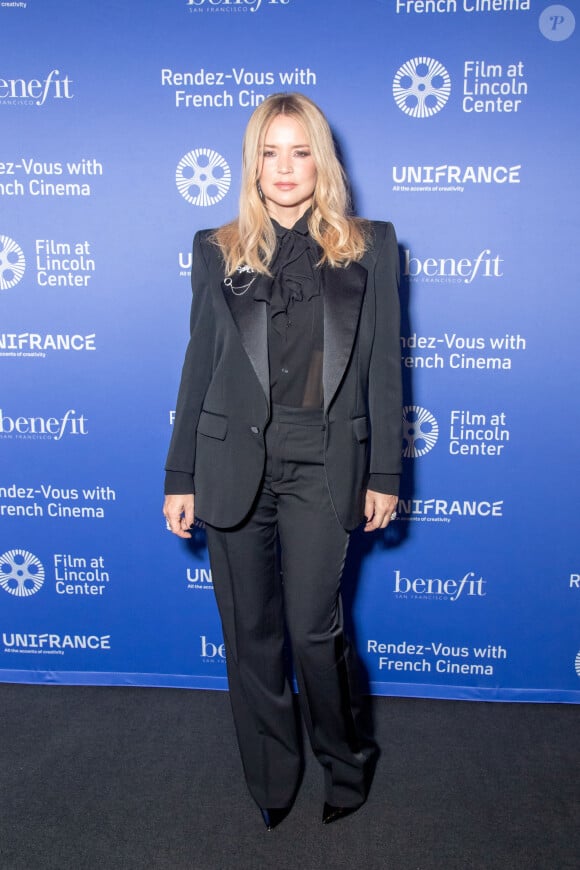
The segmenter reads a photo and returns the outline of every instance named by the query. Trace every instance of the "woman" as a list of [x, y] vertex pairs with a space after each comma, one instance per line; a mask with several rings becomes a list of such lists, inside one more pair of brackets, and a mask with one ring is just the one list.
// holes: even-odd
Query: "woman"
[[244, 138], [242, 184], [239, 218], [218, 230], [196, 233], [193, 252], [191, 336], [184, 365], [167, 465], [165, 515], [169, 530], [186, 539], [195, 516], [205, 521], [213, 580], [224, 633], [231, 702], [247, 784], [270, 830], [289, 813], [301, 773], [301, 751], [284, 657], [285, 625], [290, 636], [301, 710], [314, 753], [325, 770], [324, 824], [357, 810], [366, 799], [368, 774], [376, 748], [361, 732], [353, 651], [343, 631], [340, 585], [350, 531], [366, 517], [365, 532], [384, 528], [395, 515], [400, 467], [401, 415], [397, 245], [392, 224], [364, 222], [348, 216], [346, 186], [326, 119], [314, 103], [300, 93], [271, 95], [252, 113]]

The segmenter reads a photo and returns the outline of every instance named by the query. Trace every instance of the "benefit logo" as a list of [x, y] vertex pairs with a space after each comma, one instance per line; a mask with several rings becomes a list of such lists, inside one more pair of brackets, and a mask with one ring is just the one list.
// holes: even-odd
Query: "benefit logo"
[[244, 12], [257, 13], [261, 8], [268, 7], [284, 7], [289, 5], [290, 0], [185, 0], [188, 12], [220, 12], [224, 13], [231, 12], [246, 13]]
[[73, 409], [69, 409], [60, 417], [26, 416], [12, 416], [7, 414], [0, 407], [0, 438], [35, 439], [45, 439], [59, 441], [66, 436], [88, 436], [87, 417]]
[[480, 598], [486, 596], [485, 588], [487, 581], [475, 572], [469, 571], [455, 579], [442, 577], [414, 577], [407, 572], [410, 576], [405, 576], [398, 568], [394, 573], [394, 582], [393, 593], [395, 597], [403, 599], [444, 600], [454, 602], [462, 598]]
[[409, 249], [405, 249], [404, 270], [404, 276], [428, 283], [456, 283], [471, 284], [477, 278], [498, 278], [503, 277], [502, 265], [505, 260], [489, 248], [482, 248], [475, 256], [465, 257], [430, 257], [420, 258], [412, 255]]
[[21, 77], [10, 79], [0, 78], [0, 103], [6, 105], [34, 105], [38, 107], [46, 104], [48, 100], [70, 100], [74, 98], [71, 88], [72, 80], [66, 75], [62, 75], [59, 69], [53, 69], [42, 79], [33, 78], [27, 79]]

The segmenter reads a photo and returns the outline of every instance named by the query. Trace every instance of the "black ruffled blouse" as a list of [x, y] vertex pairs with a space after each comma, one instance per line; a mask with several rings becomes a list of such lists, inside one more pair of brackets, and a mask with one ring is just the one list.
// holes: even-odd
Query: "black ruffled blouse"
[[254, 298], [269, 302], [268, 339], [271, 397], [273, 403], [302, 408], [323, 408], [322, 370], [323, 350], [323, 306], [319, 270], [314, 267], [320, 255], [317, 245], [308, 234], [308, 210], [290, 230], [272, 220], [277, 238], [277, 246], [270, 270], [275, 279], [270, 285], [264, 284], [255, 291]]
[[[324, 313], [319, 269], [315, 267], [322, 252], [308, 233], [309, 209], [291, 229], [284, 228], [272, 219], [277, 238], [277, 246], [270, 270], [274, 278], [273, 283], [263, 282], [255, 291], [253, 298], [268, 302], [271, 314], [268, 320], [268, 346], [270, 370], [271, 399], [273, 403], [305, 408], [323, 408], [322, 366], [324, 341], [323, 327]], [[369, 477], [368, 488], [381, 493], [397, 494], [400, 475], [373, 473]]]

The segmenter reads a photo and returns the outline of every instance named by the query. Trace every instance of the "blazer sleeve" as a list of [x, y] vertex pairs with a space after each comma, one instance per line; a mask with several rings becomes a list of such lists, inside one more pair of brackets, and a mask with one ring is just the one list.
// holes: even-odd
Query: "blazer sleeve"
[[199, 231], [194, 237], [191, 281], [193, 294], [190, 319], [190, 337], [183, 366], [176, 407], [173, 431], [166, 463], [165, 494], [189, 494], [195, 491], [194, 476], [196, 433], [199, 418], [212, 373], [215, 332], [215, 324], [208, 268], [203, 248], [209, 231]]
[[400, 275], [398, 246], [394, 226], [390, 223], [380, 225], [384, 228], [383, 238], [377, 253], [375, 269], [375, 330], [369, 370], [369, 411], [371, 427], [371, 444], [368, 489], [398, 496], [401, 469], [402, 427], [402, 380], [400, 354], [400, 318], [399, 291]]

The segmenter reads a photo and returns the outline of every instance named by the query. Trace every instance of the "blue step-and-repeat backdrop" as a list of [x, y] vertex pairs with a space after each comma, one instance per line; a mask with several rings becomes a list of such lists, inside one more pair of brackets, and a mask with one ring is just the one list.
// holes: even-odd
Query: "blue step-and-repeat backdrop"
[[333, 127], [359, 215], [395, 222], [401, 249], [403, 323], [400, 354], [405, 379], [404, 476], [398, 519], [385, 534], [354, 534], [345, 581], [355, 636], [371, 692], [376, 694], [488, 700], [580, 702], [579, 403], [578, 107], [580, 56], [573, 1], [522, 0], [1, 0], [0, 7], [0, 680], [16, 682], [171, 686], [226, 689], [225, 660], [202, 528], [188, 544], [168, 534], [161, 512], [163, 471], [188, 327], [192, 235], [198, 229], [224, 223], [237, 213], [241, 136], [251, 111], [271, 92], [299, 90], [321, 105]]

